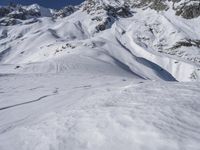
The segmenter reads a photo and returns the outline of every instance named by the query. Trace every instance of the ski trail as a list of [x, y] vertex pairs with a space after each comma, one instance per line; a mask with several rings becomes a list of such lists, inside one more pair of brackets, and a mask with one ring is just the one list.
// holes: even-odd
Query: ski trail
[[57, 94], [53, 94], [51, 95], [47, 95], [37, 98], [39, 99], [28, 101], [26, 102], [13, 105], [0, 108], [0, 112], [2, 110], [6, 110], [12, 108], [24, 105], [29, 104], [40, 101], [50, 96], [56, 95]]

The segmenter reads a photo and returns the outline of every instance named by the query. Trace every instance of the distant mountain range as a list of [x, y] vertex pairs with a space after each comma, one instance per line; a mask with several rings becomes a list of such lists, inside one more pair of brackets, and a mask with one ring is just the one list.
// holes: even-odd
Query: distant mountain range
[[[199, 67], [200, 63], [200, 30], [198, 26], [200, 22], [199, 16], [200, 14], [200, 2], [196, 0], [190, 0], [186, 1], [180, 0], [135, 0], [88, 0], [77, 6], [67, 6], [59, 10], [48, 9], [35, 4], [29, 6], [13, 5], [0, 8], [0, 35], [0, 62], [3, 64], [19, 64], [19, 66], [25, 65], [25, 68], [29, 67], [28, 63], [39, 62], [46, 60], [58, 59], [58, 55], [67, 56], [67, 49], [74, 49], [82, 47], [88, 48], [88, 46], [97, 51], [103, 51], [111, 59], [119, 62], [128, 68], [133, 73], [143, 77], [151, 79], [164, 78], [171, 79], [166, 73], [175, 79], [180, 81], [189, 80], [198, 80], [200, 71]], [[23, 71], [23, 67], [13, 70], [16, 71]], [[150, 71], [145, 71], [141, 68], [145, 68]]]

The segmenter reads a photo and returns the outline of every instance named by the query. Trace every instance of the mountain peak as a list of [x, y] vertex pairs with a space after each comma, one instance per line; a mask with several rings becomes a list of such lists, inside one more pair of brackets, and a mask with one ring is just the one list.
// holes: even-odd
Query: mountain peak
[[37, 4], [27, 5], [29, 6], [24, 6], [16, 4], [12, 4], [8, 6], [4, 6], [0, 7], [0, 25], [14, 25], [19, 23], [23, 20], [32, 19], [30, 18], [47, 17], [55, 17], [53, 18], [61, 17], [65, 17], [71, 14], [77, 10], [77, 7], [73, 6], [66, 6], [63, 8], [59, 10], [55, 10], [47, 8], [45, 8]]

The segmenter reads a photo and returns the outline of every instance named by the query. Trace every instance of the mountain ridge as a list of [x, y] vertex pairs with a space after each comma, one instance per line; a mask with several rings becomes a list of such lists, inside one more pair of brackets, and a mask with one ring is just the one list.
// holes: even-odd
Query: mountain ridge
[[[141, 7], [135, 5], [136, 1], [119, 1], [89, 0], [76, 7], [69, 6], [57, 11], [47, 9], [43, 8], [38, 5], [24, 6], [9, 6], [12, 11], [8, 16], [1, 18], [0, 41], [1, 46], [0, 51], [0, 64], [10, 64], [15, 65], [11, 72], [23, 72], [28, 67], [33, 68], [32, 63], [51, 61], [46, 64], [48, 69], [54, 60], [59, 61], [59, 57], [68, 57], [68, 53], [75, 51], [80, 51], [80, 55], [86, 55], [79, 49], [94, 49], [96, 53], [103, 53], [106, 57], [110, 57], [107, 63], [113, 63], [119, 67], [119, 62], [128, 68], [133, 73], [148, 79], [153, 79], [163, 78], [167, 73], [175, 79], [179, 81], [186, 81], [199, 80], [199, 75], [200, 55], [199, 51], [200, 43], [199, 30], [197, 26], [193, 28], [193, 24], [199, 24], [198, 18], [186, 19], [177, 15], [173, 8], [162, 11], [157, 11], [145, 5]], [[21, 12], [30, 17], [20, 19], [16, 12]], [[148, 70], [146, 74], [140, 67]], [[164, 1], [171, 6], [172, 2]], [[5, 24], [5, 20], [9, 22], [12, 24]], [[94, 54], [95, 59], [101, 59]], [[119, 50], [111, 50], [114, 47]], [[11, 19], [15, 20], [13, 24], [12, 23]], [[86, 54], [93, 55], [88, 52]], [[179, 1], [180, 5], [183, 2]]]

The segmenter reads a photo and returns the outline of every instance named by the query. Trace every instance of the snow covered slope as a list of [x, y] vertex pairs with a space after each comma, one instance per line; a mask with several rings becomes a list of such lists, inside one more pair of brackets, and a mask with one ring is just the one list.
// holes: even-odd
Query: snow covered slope
[[200, 35], [198, 11], [199, 5], [198, 1], [172, 1], [164, 0], [159, 2], [150, 0], [87, 0], [79, 6], [67, 6], [60, 10], [51, 10], [38, 5], [24, 6], [12, 6], [0, 8], [0, 144], [0, 150], [11, 150], [15, 149], [26, 150], [120, 150], [126, 149], [147, 150], [189, 150], [199, 150], [200, 132], [200, 87], [199, 83], [200, 77]]
[[68, 149], [73, 150], [90, 150], [94, 149], [101, 150], [122, 150], [126, 149], [147, 150], [157, 150], [164, 149], [181, 150], [183, 149], [198, 150], [199, 146], [200, 106], [199, 98], [200, 94], [200, 87], [198, 83], [156, 82], [142, 80], [134, 77], [129, 74], [113, 73], [114, 68], [110, 68], [106, 67], [104, 71], [96, 71], [92, 73], [90, 70], [84, 72], [80, 69], [76, 70], [71, 70], [65, 74], [49, 75], [2, 75], [0, 78], [1, 97], [0, 102], [0, 150], [11, 150], [15, 149], [26, 150], [64, 150]]

